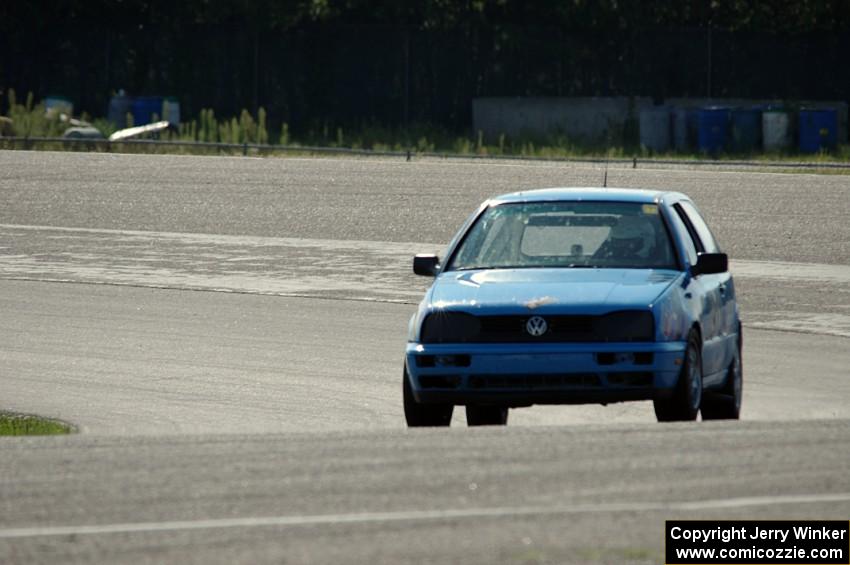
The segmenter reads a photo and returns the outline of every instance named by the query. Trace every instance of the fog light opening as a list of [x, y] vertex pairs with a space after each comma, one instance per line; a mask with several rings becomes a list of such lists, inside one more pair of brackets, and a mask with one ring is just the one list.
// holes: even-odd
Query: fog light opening
[[602, 366], [617, 365], [651, 365], [653, 362], [653, 353], [649, 352], [602, 352], [596, 354], [597, 363]]
[[468, 367], [470, 364], [470, 355], [456, 355], [434, 355], [434, 367]]

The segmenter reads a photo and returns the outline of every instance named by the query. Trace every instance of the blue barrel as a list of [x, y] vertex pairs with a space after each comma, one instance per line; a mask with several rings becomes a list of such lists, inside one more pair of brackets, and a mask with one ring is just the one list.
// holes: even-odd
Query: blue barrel
[[133, 101], [132, 108], [132, 112], [135, 126], [139, 126], [151, 123], [155, 113], [159, 120], [162, 115], [163, 101], [163, 97], [138, 97]]
[[698, 142], [699, 114], [700, 110], [695, 108], [690, 108], [687, 110], [686, 123], [687, 141], [688, 147], [692, 149], [697, 147]]
[[119, 129], [127, 128], [127, 114], [132, 112], [133, 98], [122, 95], [116, 95], [111, 97], [108, 109], [107, 119], [114, 124]]
[[760, 148], [761, 144], [762, 130], [762, 113], [761, 109], [755, 108], [739, 108], [731, 111], [731, 123], [732, 127], [731, 144], [732, 150], [736, 152], [752, 152]]
[[711, 154], [719, 154], [724, 148], [728, 139], [730, 116], [730, 109], [723, 107], [707, 107], [699, 110], [698, 117], [698, 148], [701, 152]]
[[678, 107], [672, 112], [673, 134], [672, 136], [674, 148], [678, 151], [689, 151], [695, 149], [697, 145], [698, 117], [699, 110], [693, 108], [683, 107]]
[[687, 108], [677, 107], [671, 112], [672, 130], [672, 140], [674, 149], [678, 151], [683, 151], [688, 149], [687, 122]]
[[799, 117], [799, 148], [802, 153], [815, 153], [822, 150], [834, 150], [837, 145], [837, 130], [838, 122], [836, 109], [817, 109], [805, 108], [800, 110]]

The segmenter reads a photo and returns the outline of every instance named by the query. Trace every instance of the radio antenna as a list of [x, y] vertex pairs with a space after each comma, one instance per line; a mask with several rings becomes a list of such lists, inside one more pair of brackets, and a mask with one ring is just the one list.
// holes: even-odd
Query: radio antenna
[[606, 154], [605, 169], [604, 167], [603, 180], [603, 188], [607, 188], [607, 181], [608, 161], [608, 157]]

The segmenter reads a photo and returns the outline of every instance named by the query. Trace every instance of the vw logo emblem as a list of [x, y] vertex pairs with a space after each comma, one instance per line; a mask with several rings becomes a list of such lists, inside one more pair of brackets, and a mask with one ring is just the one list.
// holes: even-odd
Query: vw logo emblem
[[548, 329], [548, 325], [545, 319], [540, 316], [534, 316], [529, 318], [526, 324], [526, 331], [532, 336], [537, 337], [541, 336], [546, 333]]

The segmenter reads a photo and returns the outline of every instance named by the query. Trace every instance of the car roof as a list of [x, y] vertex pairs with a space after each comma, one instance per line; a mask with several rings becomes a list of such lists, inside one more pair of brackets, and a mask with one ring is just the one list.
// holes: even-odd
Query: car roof
[[669, 201], [675, 201], [688, 198], [680, 193], [654, 190], [619, 188], [569, 187], [562, 188], [552, 188], [521, 191], [502, 195], [489, 200], [490, 205], [496, 205], [506, 203], [531, 202], [564, 201], [598, 201], [648, 203], [656, 203], [662, 200]]

